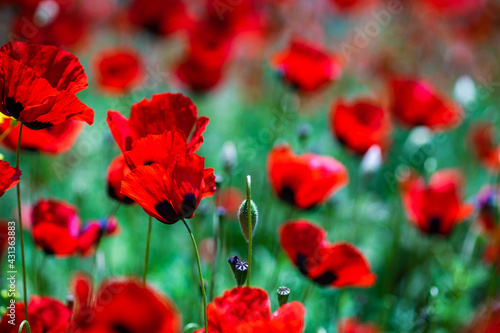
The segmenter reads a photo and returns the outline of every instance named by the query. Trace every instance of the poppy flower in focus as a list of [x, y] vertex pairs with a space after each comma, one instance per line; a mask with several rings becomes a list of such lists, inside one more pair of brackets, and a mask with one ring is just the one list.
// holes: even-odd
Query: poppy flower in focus
[[[28, 304], [28, 314], [30, 327], [32, 333], [40, 333], [51, 332], [55, 333], [62, 332], [58, 329], [68, 324], [71, 314], [71, 309], [60, 301], [50, 297], [32, 295]], [[8, 322], [11, 318], [7, 316], [8, 312], [3, 316], [0, 322], [0, 331], [4, 333], [19, 333], [19, 325], [24, 321], [25, 317], [24, 310], [25, 306], [23, 302], [17, 301], [15, 307], [15, 325], [9, 324]]]
[[186, 27], [190, 19], [188, 15], [185, 3], [181, 0], [133, 0], [129, 9], [129, 19], [132, 24], [142, 27], [146, 30], [156, 35], [163, 36], [167, 36], [174, 32]]
[[308, 209], [325, 202], [338, 190], [348, 183], [348, 175], [345, 166], [338, 161], [331, 157], [318, 155], [312, 153], [308, 153], [296, 156], [288, 145], [279, 145], [272, 149], [268, 156], [267, 166], [268, 174], [268, 178], [275, 194], [284, 201], [300, 209]]
[[4, 195], [6, 191], [15, 187], [19, 183], [22, 172], [18, 168], [14, 168], [10, 166], [10, 164], [6, 161], [0, 161], [0, 198]]
[[469, 144], [473, 151], [476, 157], [482, 164], [486, 168], [490, 170], [497, 170], [500, 165], [500, 145], [495, 143], [495, 133], [494, 124], [480, 122], [473, 125], [469, 131], [468, 136]]
[[144, 99], [132, 106], [130, 118], [128, 120], [118, 112], [114, 111], [108, 111], [107, 121], [112, 134], [123, 153], [131, 150], [134, 142], [151, 134], [162, 134], [166, 131], [172, 130], [176, 128], [182, 131], [187, 139], [189, 138], [187, 148], [189, 152], [193, 152], [197, 151], [203, 142], [203, 133], [210, 119], [204, 116], [198, 117], [198, 112], [194, 103], [189, 98], [180, 94], [164, 93], [153, 95], [151, 100]]
[[0, 94], [0, 112], [22, 122], [27, 127], [34, 130], [38, 130], [62, 123], [70, 119], [84, 121], [91, 125], [94, 118], [94, 111], [78, 100], [75, 94], [88, 87], [88, 80], [83, 68], [77, 58], [68, 52], [53, 46], [27, 44], [22, 42], [12, 41], [0, 47], [0, 61], [2, 72], [0, 77], [3, 82], [4, 87]]
[[134, 50], [125, 48], [113, 48], [100, 51], [94, 60], [94, 70], [96, 78], [96, 81], [102, 89], [108, 92], [118, 94], [122, 94], [127, 92], [136, 85], [140, 84], [144, 75], [141, 60], [139, 56]]
[[245, 199], [244, 195], [238, 188], [232, 187], [227, 187], [217, 192], [215, 203], [218, 209], [223, 209], [224, 215], [228, 216], [232, 218], [237, 218], [241, 204]]
[[107, 187], [108, 193], [110, 197], [122, 203], [127, 204], [132, 204], [135, 202], [128, 197], [121, 194], [121, 185], [122, 181], [131, 171], [125, 161], [125, 157], [121, 154], [112, 160], [108, 168], [106, 177]]
[[307, 220], [303, 219], [300, 220], [288, 221], [279, 228], [280, 245], [292, 263], [296, 265], [299, 270], [302, 274], [320, 285], [338, 288], [347, 287], [359, 287], [364, 288], [373, 286], [376, 280], [376, 275], [372, 273], [368, 262], [361, 251], [349, 243], [345, 242], [328, 243], [326, 239], [326, 231]]
[[164, 223], [172, 224], [183, 218], [192, 218], [196, 209], [203, 198], [212, 196], [216, 191], [214, 169], [204, 169], [204, 158], [192, 153], [185, 154], [188, 146], [183, 132], [179, 130], [172, 130], [160, 135], [150, 135], [135, 142], [132, 150], [126, 154], [126, 160], [133, 170], [125, 178], [122, 183], [121, 193], [129, 197], [138, 203], [146, 213]]
[[464, 203], [462, 197], [463, 180], [460, 172], [455, 169], [446, 169], [435, 172], [431, 177], [428, 184], [420, 177], [414, 174], [401, 183], [402, 197], [403, 205], [408, 219], [416, 225], [422, 233], [429, 234], [438, 234], [444, 236], [448, 236], [452, 231], [455, 225], [465, 220], [473, 213], [474, 209], [473, 205], [468, 203]]
[[[270, 301], [266, 291], [260, 288], [242, 287], [238, 287], [224, 292], [222, 296], [216, 298], [207, 306], [208, 324], [208, 333], [241, 333], [250, 332], [273, 333], [301, 333], [304, 329], [304, 324], [305, 308], [301, 303], [294, 301], [283, 305], [271, 315]], [[193, 333], [203, 333], [205, 329], [199, 329]]]
[[[37, 130], [33, 130], [29, 128], [23, 128], [21, 143], [21, 149], [29, 150], [49, 154], [61, 154], [70, 150], [74, 144], [83, 129], [83, 123], [76, 121], [70, 120], [60, 124]], [[15, 125], [11, 128], [11, 118], [7, 118], [9, 119], [0, 124], [0, 134], [8, 131], [9, 132], [1, 142], [5, 146], [14, 151], [17, 149], [17, 145], [20, 125]]]
[[305, 42], [295, 40], [292, 41], [288, 50], [281, 51], [274, 55], [271, 61], [271, 65], [273, 69], [280, 73], [284, 81], [301, 91], [306, 92], [313, 92], [325, 86], [340, 77], [342, 67], [340, 61], [334, 56], [330, 55], [316, 46]]
[[365, 154], [371, 146], [378, 145], [383, 149], [387, 147], [390, 142], [390, 137], [392, 125], [388, 113], [381, 107], [367, 100], [357, 100], [350, 103], [340, 99], [332, 108], [330, 115], [332, 129], [339, 142], [340, 142], [354, 152], [360, 154]]
[[433, 86], [427, 81], [408, 78], [398, 78], [392, 80], [390, 84], [391, 102], [391, 112], [400, 122], [409, 127], [425, 126], [433, 130], [447, 130], [456, 126], [461, 123], [464, 116], [463, 111], [455, 102], [437, 92]]
[[337, 327], [339, 333], [377, 333], [381, 332], [379, 328], [375, 325], [371, 323], [364, 323], [360, 322], [357, 318], [348, 318], [342, 320], [338, 322]]
[[74, 319], [71, 325], [70, 332], [76, 331], [84, 333], [90, 332], [95, 333], [120, 332], [137, 333], [147, 332], [152, 333], [164, 333], [179, 332], [181, 328], [181, 319], [177, 310], [170, 300], [163, 295], [149, 287], [143, 285], [143, 283], [132, 279], [112, 280], [106, 281], [101, 284], [94, 297], [92, 297], [92, 288], [89, 280], [78, 276], [73, 282], [77, 310], [76, 308]]
[[33, 208], [32, 213], [32, 232], [35, 245], [42, 249], [47, 254], [62, 257], [77, 255], [88, 256], [92, 254], [96, 245], [104, 235], [114, 235], [117, 230], [117, 221], [113, 218], [87, 222], [82, 229], [80, 219], [76, 208], [66, 202], [52, 199], [40, 199]]

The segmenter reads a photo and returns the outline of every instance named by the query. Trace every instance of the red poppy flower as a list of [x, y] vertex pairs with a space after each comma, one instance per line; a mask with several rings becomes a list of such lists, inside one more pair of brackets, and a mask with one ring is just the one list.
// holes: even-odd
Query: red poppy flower
[[452, 231], [455, 225], [461, 222], [470, 216], [474, 209], [472, 204], [464, 203], [462, 197], [463, 180], [459, 171], [454, 169], [436, 171], [431, 177], [428, 184], [420, 177], [413, 175], [409, 177], [406, 181], [402, 182], [402, 198], [403, 204], [407, 217], [418, 227], [420, 231], [426, 234], [439, 234], [447, 237]]
[[32, 232], [35, 245], [42, 249], [46, 254], [53, 254], [60, 257], [75, 255], [79, 254], [83, 256], [87, 256], [92, 254], [95, 246], [103, 235], [110, 235], [115, 233], [117, 229], [117, 224], [114, 218], [88, 222], [82, 229], [80, 225], [80, 219], [76, 208], [65, 202], [52, 199], [41, 199], [34, 207], [32, 211]]
[[294, 263], [302, 274], [317, 283], [323, 286], [329, 286], [338, 288], [347, 287], [369, 287], [373, 286], [376, 280], [376, 275], [371, 272], [369, 264], [361, 251], [349, 243], [344, 242], [328, 243], [326, 239], [326, 232], [321, 228], [313, 224], [308, 220], [302, 219], [287, 222], [279, 228], [279, 233], [281, 246], [289, 258], [292, 263]]
[[135, 201], [151, 216], [166, 224], [173, 224], [183, 218], [192, 218], [196, 209], [202, 198], [213, 196], [215, 189], [215, 176], [212, 169], [204, 169], [204, 158], [192, 153], [185, 154], [187, 145], [183, 132], [174, 129], [161, 135], [150, 135], [135, 142], [132, 150], [126, 154], [126, 158], [133, 171], [127, 175], [122, 183], [121, 193], [129, 197]]
[[223, 76], [224, 69], [229, 60], [233, 43], [234, 35], [228, 32], [219, 19], [205, 20], [201, 20], [192, 25], [188, 32], [189, 39], [186, 53], [175, 70], [178, 78], [191, 89], [197, 91], [207, 91], [215, 87], [221, 80]]
[[115, 111], [109, 111], [107, 121], [111, 131], [118, 145], [123, 153], [132, 149], [133, 143], [139, 139], [145, 137], [150, 134], [162, 134], [168, 130], [172, 130], [176, 128], [182, 131], [186, 138], [190, 138], [188, 142], [187, 148], [189, 152], [193, 152], [197, 151], [203, 142], [203, 133], [210, 119], [204, 116], [198, 117], [197, 113], [197, 108], [191, 100], [181, 94], [164, 93], [154, 95], [150, 101], [145, 99], [133, 105], [131, 111], [130, 119], [127, 120], [123, 115]]
[[127, 92], [136, 85], [141, 83], [144, 74], [140, 57], [134, 50], [125, 48], [113, 48], [100, 51], [94, 61], [94, 71], [96, 76], [96, 80], [102, 89], [112, 93], [122, 94]]
[[285, 81], [303, 92], [310, 92], [315, 91], [323, 87], [330, 82], [338, 79], [341, 74], [341, 65], [338, 59], [334, 56], [330, 55], [316, 46], [311, 44], [300, 41], [292, 41], [288, 50], [282, 51], [273, 56], [271, 63], [272, 67], [280, 73]]
[[37, 3], [22, 11], [13, 24], [12, 30], [14, 34], [32, 44], [52, 45], [65, 48], [74, 46], [83, 41], [87, 35], [91, 22], [82, 5], [79, 1], [61, 0], [55, 0], [53, 1], [36, 1]]
[[0, 94], [0, 112], [19, 120], [30, 129], [38, 130], [62, 123], [70, 119], [85, 121], [90, 125], [93, 123], [94, 111], [79, 101], [75, 94], [88, 86], [87, 77], [82, 66], [76, 57], [68, 52], [53, 46], [33, 45], [15, 41], [4, 45], [0, 50], [0, 63], [2, 70], [0, 77], [4, 87]]
[[[305, 307], [300, 303], [295, 301], [285, 304], [272, 314], [270, 310], [270, 301], [268, 297], [267, 292], [259, 288], [241, 287], [225, 291], [223, 295], [214, 299], [207, 307], [208, 321], [208, 333], [241, 333], [250, 332], [273, 333], [301, 333], [304, 329], [304, 325]], [[205, 329], [199, 329], [194, 333], [203, 333]]]
[[471, 128], [468, 134], [468, 141], [477, 159], [482, 163], [484, 167], [490, 170], [497, 170], [500, 166], [500, 145], [495, 143], [495, 130], [493, 124], [489, 123], [478, 122]]
[[121, 185], [122, 181], [131, 171], [125, 161], [125, 157], [121, 154], [112, 160], [108, 168], [106, 177], [107, 181], [107, 186], [108, 194], [114, 199], [122, 203], [127, 204], [132, 204], [135, 202], [128, 197], [121, 194]]
[[[32, 295], [28, 307], [28, 314], [30, 327], [32, 333], [57, 333], [61, 332], [58, 328], [65, 325], [69, 322], [71, 314], [71, 310], [59, 300], [44, 296], [38, 296]], [[0, 322], [0, 331], [4, 333], [16, 333], [19, 331], [19, 327], [25, 318], [24, 311], [24, 302], [15, 302], [15, 325], [10, 324], [7, 322], [13, 318], [8, 316], [9, 311], [3, 316]]]
[[390, 143], [391, 125], [390, 119], [388, 113], [381, 107], [367, 100], [360, 99], [350, 103], [340, 99], [332, 108], [330, 116], [331, 118], [331, 127], [335, 135], [340, 142], [353, 151], [360, 154], [364, 154], [373, 145], [377, 145], [384, 149]]
[[0, 161], [0, 198], [4, 195], [6, 191], [15, 187], [19, 183], [22, 172], [17, 168], [11, 167], [9, 163], [5, 161]]
[[348, 176], [347, 171], [343, 164], [331, 157], [308, 153], [301, 155], [295, 155], [288, 145], [281, 145], [274, 148], [269, 154], [267, 163], [268, 175], [269, 180], [274, 191], [278, 197], [300, 209], [307, 209], [325, 202], [339, 189], [348, 184]]
[[364, 323], [360, 322], [357, 318], [348, 318], [340, 321], [337, 325], [338, 333], [379, 333], [380, 329], [376, 325], [369, 323]]
[[232, 218], [237, 218], [241, 204], [245, 199], [244, 195], [238, 188], [232, 187], [227, 187], [217, 192], [215, 203], [217, 208], [223, 210], [224, 215], [228, 216]]
[[141, 27], [154, 34], [162, 36], [166, 36], [176, 31], [186, 27], [190, 19], [187, 12], [185, 3], [181, 0], [133, 0], [129, 9], [129, 18], [131, 23]]
[[[39, 130], [34, 130], [27, 128], [23, 128], [21, 143], [21, 148], [27, 150], [31, 150], [49, 154], [59, 154], [64, 153], [71, 149], [79, 135], [83, 129], [83, 123], [76, 121], [70, 120], [60, 124]], [[8, 118], [7, 120], [0, 124], [0, 134], [9, 131], [1, 143], [12, 150], [16, 150], [19, 134], [19, 125], [15, 126], [11, 129], [11, 118]]]
[[398, 120], [409, 127], [422, 126], [426, 126], [433, 130], [446, 130], [456, 126], [461, 122], [464, 116], [461, 108], [451, 100], [437, 92], [433, 86], [427, 81], [408, 78], [398, 78], [393, 80], [390, 85], [391, 93], [391, 111]]
[[73, 283], [75, 290], [75, 296], [77, 308], [70, 332], [76, 331], [84, 333], [90, 332], [95, 333], [120, 332], [139, 333], [145, 332], [152, 333], [164, 333], [179, 332], [181, 328], [181, 321], [179, 313], [169, 299], [151, 288], [144, 286], [142, 282], [129, 279], [125, 280], [106, 281], [102, 283], [95, 296], [95, 302], [91, 294], [92, 290], [88, 280], [78, 277]]

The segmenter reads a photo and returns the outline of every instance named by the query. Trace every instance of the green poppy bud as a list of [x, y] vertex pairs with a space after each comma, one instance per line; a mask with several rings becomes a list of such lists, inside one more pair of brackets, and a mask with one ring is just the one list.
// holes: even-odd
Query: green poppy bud
[[[247, 200], [244, 200], [240, 207], [239, 212], [239, 219], [241, 230], [246, 241], [249, 242], [249, 230], [248, 211], [248, 207]], [[251, 210], [252, 236], [258, 222], [258, 212], [256, 204], [251, 200]]]

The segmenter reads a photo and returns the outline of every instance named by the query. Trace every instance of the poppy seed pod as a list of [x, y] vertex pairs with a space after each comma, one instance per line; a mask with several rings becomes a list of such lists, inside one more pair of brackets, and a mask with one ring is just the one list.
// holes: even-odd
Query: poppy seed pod
[[[239, 212], [239, 221], [242, 233], [246, 241], [249, 242], [249, 230], [248, 211], [248, 207], [247, 200], [244, 200], [240, 207]], [[258, 221], [258, 212], [256, 204], [250, 199], [252, 226], [252, 232], [254, 232]]]
[[289, 288], [285, 286], [282, 286], [277, 289], [278, 301], [280, 306], [281, 306], [287, 303], [290, 294], [290, 290]]

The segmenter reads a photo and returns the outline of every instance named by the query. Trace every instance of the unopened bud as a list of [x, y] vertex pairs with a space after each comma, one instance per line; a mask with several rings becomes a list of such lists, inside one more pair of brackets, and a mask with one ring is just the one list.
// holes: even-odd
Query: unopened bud
[[239, 257], [235, 256], [231, 256], [233, 257], [229, 258], [228, 263], [229, 263], [231, 268], [233, 272], [233, 274], [237, 274], [235, 273], [236, 265], [237, 263], [241, 261], [240, 260]]
[[235, 274], [234, 272], [235, 277], [238, 287], [239, 287], [243, 286], [245, 282], [247, 277], [248, 267], [248, 263], [243, 261], [239, 261], [235, 266]]
[[280, 306], [281, 306], [287, 303], [290, 294], [290, 290], [289, 288], [285, 286], [282, 286], [277, 289], [278, 301]]
[[[247, 200], [244, 200], [240, 207], [239, 212], [239, 219], [241, 230], [246, 241], [249, 242], [249, 226], [248, 211], [248, 207]], [[251, 199], [250, 203], [251, 210], [252, 236], [258, 222], [258, 212], [257, 207]]]

